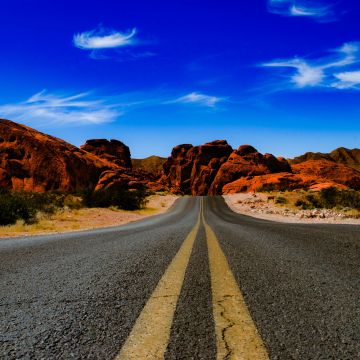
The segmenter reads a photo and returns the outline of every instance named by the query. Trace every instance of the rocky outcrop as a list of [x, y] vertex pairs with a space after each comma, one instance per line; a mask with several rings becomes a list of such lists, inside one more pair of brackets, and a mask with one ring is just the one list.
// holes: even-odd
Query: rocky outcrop
[[177, 146], [173, 149], [171, 156], [164, 164], [164, 174], [163, 181], [173, 192], [186, 194], [199, 195], [207, 195], [211, 185], [221, 165], [225, 162], [232, 151], [231, 146], [224, 140], [218, 140], [199, 146], [193, 146], [190, 144], [185, 144]]
[[286, 172], [256, 176], [242, 177], [233, 182], [226, 184], [223, 188], [223, 193], [228, 194], [242, 192], [248, 192], [264, 190], [283, 190], [306, 189], [319, 190], [330, 187], [336, 187], [340, 189], [351, 188], [356, 189], [360, 189], [360, 173], [354, 169], [341, 164], [337, 164], [333, 162], [325, 160], [310, 160], [296, 165], [292, 165], [292, 173]]
[[218, 172], [210, 188], [209, 193], [212, 195], [221, 194], [224, 186], [240, 178], [247, 177], [253, 177], [258, 175], [262, 175], [283, 172], [287, 172], [291, 173], [292, 171], [290, 166], [286, 160], [282, 158], [277, 158], [270, 154], [261, 154], [253, 147], [249, 145], [241, 145], [238, 149], [233, 151], [225, 163], [223, 163]]
[[293, 159], [289, 159], [290, 164], [298, 164], [310, 160], [326, 160], [331, 161], [345, 165], [356, 169], [360, 171], [360, 149], [356, 148], [352, 149], [348, 149], [343, 147], [340, 147], [329, 153], [312, 152], [308, 152], [303, 155], [296, 157]]
[[313, 176], [309, 176], [289, 173], [280, 173], [255, 176], [243, 177], [235, 181], [225, 185], [223, 188], [223, 194], [231, 194], [243, 192], [271, 191], [273, 190], [282, 191], [286, 190], [305, 189], [303, 188], [317, 190], [328, 187], [348, 188], [335, 182], [317, 178]]
[[97, 183], [99, 176], [103, 171], [114, 167], [115, 165], [90, 153], [80, 149], [62, 140], [42, 133], [23, 125], [7, 120], [0, 119], [0, 186], [20, 191], [48, 191], [53, 190], [70, 191], [78, 189], [94, 187]]
[[214, 195], [233, 192], [256, 191], [262, 188], [282, 190], [304, 188], [319, 189], [331, 186], [346, 188], [360, 189], [360, 172], [339, 162], [353, 163], [357, 161], [357, 151], [341, 148], [332, 153], [331, 159], [296, 161], [291, 165], [283, 158], [277, 158], [270, 154], [261, 154], [251, 145], [242, 145], [236, 151], [224, 140], [213, 141], [200, 146], [185, 144], [176, 146], [163, 165], [163, 174], [156, 170], [164, 160], [153, 156], [140, 162], [132, 169], [129, 147], [117, 140], [96, 139], [87, 141], [80, 149], [60, 139], [47, 135], [25, 126], [6, 120], [0, 120], [0, 187], [21, 191], [71, 191], [88, 188], [105, 189], [124, 187], [131, 189], [148, 188], [155, 191], [168, 190], [177, 193], [197, 195]]
[[360, 189], [360, 172], [352, 168], [339, 163], [335, 163], [331, 161], [323, 160], [310, 160], [297, 164], [292, 165], [292, 169], [294, 173], [304, 176], [309, 176], [313, 177], [317, 179], [317, 183], [326, 182], [333, 182], [337, 184], [341, 184], [354, 189]]
[[158, 181], [159, 177], [155, 175], [142, 170], [134, 170], [130, 171], [124, 168], [123, 169], [113, 170], [109, 170], [105, 171], [101, 174], [98, 182], [95, 189], [96, 190], [126, 188], [132, 190], [141, 189], [145, 188], [154, 191], [163, 191], [167, 189]]
[[111, 140], [103, 139], [93, 139], [87, 140], [84, 145], [80, 146], [81, 149], [93, 154], [100, 158], [113, 163], [118, 166], [126, 168], [132, 168], [131, 156], [129, 147], [120, 141], [112, 139]]

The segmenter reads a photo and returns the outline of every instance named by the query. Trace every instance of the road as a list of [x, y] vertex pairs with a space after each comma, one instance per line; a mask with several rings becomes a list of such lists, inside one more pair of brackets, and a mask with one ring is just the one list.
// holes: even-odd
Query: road
[[360, 359], [360, 227], [349, 225], [312, 225], [276, 223], [235, 214], [226, 205], [221, 197], [187, 197], [178, 200], [168, 213], [120, 227], [68, 234], [0, 240], [0, 359], [262, 359]]

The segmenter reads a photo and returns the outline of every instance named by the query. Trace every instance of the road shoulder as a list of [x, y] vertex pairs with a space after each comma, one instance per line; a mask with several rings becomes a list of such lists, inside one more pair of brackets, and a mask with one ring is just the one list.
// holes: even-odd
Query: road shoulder
[[168, 194], [166, 195], [153, 195], [148, 198], [149, 201], [145, 209], [137, 211], [129, 211], [106, 208], [87, 208], [70, 210], [70, 209], [58, 212], [53, 215], [43, 218], [37, 224], [25, 225], [21, 221], [14, 225], [0, 227], [0, 238], [19, 237], [38, 235], [46, 235], [72, 232], [77, 231], [89, 230], [113, 227], [126, 224], [164, 213], [171, 207], [178, 198], [178, 196]]
[[266, 201], [266, 195], [259, 193], [236, 193], [238, 194], [222, 195], [226, 203], [232, 211], [239, 214], [253, 217], [265, 220], [287, 223], [312, 224], [343, 224], [360, 225], [360, 219], [350, 218], [346, 218], [334, 215], [329, 217], [322, 218], [322, 213], [316, 214], [315, 211], [313, 217], [305, 217], [301, 211], [294, 211], [294, 209], [288, 209], [285, 207], [279, 207]]

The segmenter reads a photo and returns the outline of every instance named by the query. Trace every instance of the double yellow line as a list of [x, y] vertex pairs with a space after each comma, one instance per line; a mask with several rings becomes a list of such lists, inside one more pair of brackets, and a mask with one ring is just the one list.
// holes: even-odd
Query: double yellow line
[[122, 360], [163, 359], [169, 340], [172, 322], [192, 250], [201, 222], [203, 222], [205, 228], [208, 248], [211, 279], [213, 314], [215, 325], [217, 352], [217, 359], [231, 359], [266, 360], [268, 356], [264, 345], [248, 310], [230, 267], [217, 239], [215, 234], [205, 220], [203, 208], [203, 199], [201, 199], [200, 210], [197, 222], [185, 240], [164, 274], [138, 318], [130, 334], [115, 360]]

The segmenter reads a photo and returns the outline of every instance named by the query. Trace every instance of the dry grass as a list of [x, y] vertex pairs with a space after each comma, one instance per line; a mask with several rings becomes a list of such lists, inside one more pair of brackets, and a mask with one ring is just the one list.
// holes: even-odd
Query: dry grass
[[0, 237], [23, 236], [39, 234], [44, 234], [65, 232], [90, 229], [120, 225], [138, 220], [153, 215], [165, 212], [174, 202], [178, 198], [173, 195], [154, 195], [149, 197], [148, 207], [135, 211], [130, 211], [120, 210], [116, 208], [86, 208], [60, 211], [52, 215], [38, 214], [39, 221], [35, 224], [27, 225], [20, 221], [13, 225], [5, 226], [0, 226]]

